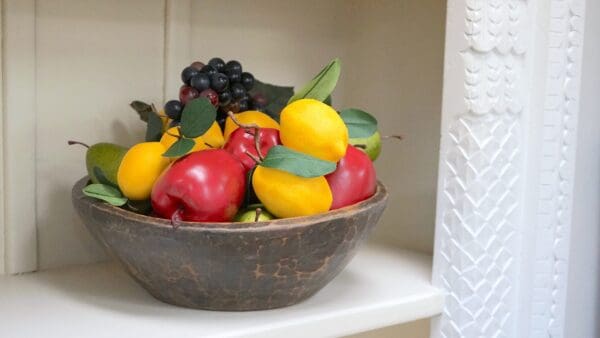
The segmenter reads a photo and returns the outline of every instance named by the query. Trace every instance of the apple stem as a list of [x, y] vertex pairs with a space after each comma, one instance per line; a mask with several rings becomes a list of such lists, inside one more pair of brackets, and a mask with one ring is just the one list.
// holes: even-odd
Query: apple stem
[[262, 209], [259, 207], [257, 208], [256, 209], [255, 214], [255, 218], [254, 222], [258, 222], [260, 217], [262, 213]]
[[245, 153], [248, 156], [253, 160], [254, 160], [256, 164], [260, 164], [262, 161], [261, 159], [253, 154], [246, 150]]
[[385, 139], [390, 139], [394, 138], [392, 139], [403, 140], [404, 138], [404, 136], [400, 135], [385, 135], [380, 138]]
[[244, 124], [239, 122], [232, 111], [229, 111], [227, 114], [231, 119], [238, 127], [246, 129], [248, 131], [251, 129], [255, 130], [254, 131], [254, 142], [258, 157], [261, 161], [265, 159], [260, 149], [260, 126], [254, 123], [250, 124]]
[[210, 144], [206, 142], [204, 142], [205, 145], [212, 149], [216, 148]]
[[72, 145], [76, 144], [81, 145], [89, 149], [90, 147], [90, 146], [82, 142], [76, 141], [68, 140], [68, 145]]
[[172, 214], [171, 219], [171, 224], [174, 230], [178, 228], [179, 227], [181, 223], [182, 217], [181, 213], [183, 212], [183, 208], [181, 207], [180, 207]]

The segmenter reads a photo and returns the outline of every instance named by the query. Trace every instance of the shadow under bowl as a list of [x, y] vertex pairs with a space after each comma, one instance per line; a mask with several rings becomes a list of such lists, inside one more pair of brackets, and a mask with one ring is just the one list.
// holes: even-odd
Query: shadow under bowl
[[230, 311], [262, 310], [293, 305], [313, 295], [331, 281], [346, 266], [377, 223], [386, 205], [388, 195], [384, 186], [378, 182], [377, 191], [371, 198], [350, 206], [314, 216], [291, 218], [252, 223], [210, 223], [184, 222], [175, 230], [168, 220], [137, 214], [85, 196], [82, 191], [89, 179], [85, 176], [75, 184], [72, 191], [72, 201], [86, 227], [107, 251], [119, 261], [133, 278], [154, 297], [164, 302], [180, 306], [200, 309]]

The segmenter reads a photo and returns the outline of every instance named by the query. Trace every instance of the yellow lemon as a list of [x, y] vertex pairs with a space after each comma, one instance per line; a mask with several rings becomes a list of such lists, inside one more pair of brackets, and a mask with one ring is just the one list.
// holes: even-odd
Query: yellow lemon
[[122, 160], [118, 170], [117, 177], [118, 185], [122, 192], [128, 199], [135, 200], [144, 200], [149, 198], [155, 181], [170, 162], [168, 158], [161, 156], [167, 149], [159, 142], [143, 142], [135, 145], [127, 151]]
[[330, 209], [333, 200], [332, 193], [326, 179], [322, 176], [311, 178], [306, 178], [294, 175], [290, 173], [276, 169], [261, 166], [257, 166], [252, 177], [252, 181], [253, 187], [257, 196], [269, 212], [279, 218], [305, 216], [317, 214], [325, 212]]
[[218, 123], [214, 122], [208, 130], [201, 136], [205, 143], [209, 144], [213, 148], [220, 148], [224, 145], [225, 141], [223, 133]]
[[338, 162], [345, 154], [348, 143], [348, 131], [346, 126], [337, 112], [331, 107], [319, 101], [312, 99], [302, 99], [293, 102], [283, 109], [280, 116], [280, 137], [283, 145], [293, 149], [321, 159], [334, 162]]
[[[260, 127], [265, 128], [271, 128], [278, 129], [280, 128], [279, 123], [266, 114], [258, 111], [244, 111], [246, 112], [235, 114], [236, 119], [239, 123], [246, 124], [256, 124]], [[233, 121], [230, 117], [227, 117], [225, 124], [224, 133], [225, 140], [228, 139], [230, 134], [238, 128], [238, 127]]]
[[[204, 135], [194, 138], [195, 144], [190, 152], [194, 152], [211, 148], [207, 145], [208, 143], [211, 147], [218, 148], [222, 147], [224, 143], [224, 139], [220, 127], [217, 122], [214, 122]], [[159, 141], [166, 147], [164, 148], [168, 149], [179, 139], [175, 136], [179, 136], [179, 129], [176, 127], [172, 127], [165, 132]]]

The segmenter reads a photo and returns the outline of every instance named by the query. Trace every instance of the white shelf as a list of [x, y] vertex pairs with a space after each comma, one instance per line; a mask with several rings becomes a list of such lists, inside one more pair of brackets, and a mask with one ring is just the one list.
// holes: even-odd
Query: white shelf
[[161, 303], [150, 296], [130, 278], [115, 263], [103, 263], [48, 271], [17, 276], [0, 276], [0, 327], [5, 337], [188, 337], [208, 336], [231, 337], [297, 337], [340, 336], [433, 316], [441, 312], [443, 300], [441, 292], [430, 285], [431, 257], [413, 252], [376, 247], [367, 247], [362, 249], [346, 269], [331, 283], [312, 298], [298, 305], [281, 309], [253, 312], [216, 312], [185, 309]]

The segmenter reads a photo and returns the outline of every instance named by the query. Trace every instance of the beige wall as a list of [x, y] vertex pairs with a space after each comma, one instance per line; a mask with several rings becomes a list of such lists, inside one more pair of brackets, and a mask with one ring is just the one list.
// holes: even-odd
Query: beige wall
[[387, 185], [390, 191], [389, 205], [375, 235], [377, 240], [389, 242], [403, 247], [428, 252], [432, 251], [433, 241], [440, 130], [444, 34], [446, 2], [442, 0], [398, 1], [355, 1], [354, 25], [350, 25], [347, 66], [344, 71], [346, 88], [344, 100], [347, 105], [363, 107], [378, 117], [382, 134], [402, 134], [406, 139], [398, 143], [392, 140], [385, 142], [381, 156], [376, 163], [379, 179]]

